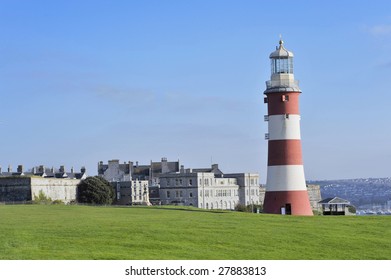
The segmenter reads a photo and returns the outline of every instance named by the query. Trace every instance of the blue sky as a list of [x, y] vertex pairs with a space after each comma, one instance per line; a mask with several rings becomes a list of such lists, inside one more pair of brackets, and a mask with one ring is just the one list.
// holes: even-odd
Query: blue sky
[[264, 82], [270, 78], [269, 54], [274, 50], [282, 33], [286, 48], [295, 53], [295, 77], [299, 80], [302, 91], [300, 107], [304, 166], [307, 179], [329, 179], [391, 176], [390, 82], [391, 78], [391, 1], [217, 1], [14, 1], [0, 0], [0, 132], [0, 164], [4, 169], [10, 164], [14, 169], [21, 163], [28, 169], [35, 165], [86, 167], [89, 175], [96, 175], [98, 162], [114, 159], [144, 163], [166, 157], [170, 160], [178, 160], [187, 167], [203, 167], [218, 162], [223, 172], [258, 172], [264, 183], [266, 177], [267, 143], [263, 138], [268, 128], [262, 117], [267, 113], [263, 100]]

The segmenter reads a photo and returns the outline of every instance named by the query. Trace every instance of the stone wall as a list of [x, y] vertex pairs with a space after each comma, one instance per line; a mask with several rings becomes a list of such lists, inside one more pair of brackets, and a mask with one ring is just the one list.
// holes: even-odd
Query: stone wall
[[31, 196], [34, 200], [34, 196], [39, 196], [41, 190], [44, 194], [44, 195], [52, 200], [60, 200], [67, 204], [71, 202], [76, 200], [76, 190], [78, 183], [81, 181], [77, 179], [68, 179], [46, 178], [40, 178], [31, 178]]
[[27, 177], [21, 177], [16, 176], [12, 177], [0, 177], [0, 202], [16, 202], [31, 201], [32, 198], [31, 193], [30, 182], [31, 184], [31, 178]]
[[0, 178], [0, 202], [17, 202], [32, 201], [42, 191], [44, 195], [52, 200], [60, 200], [66, 203], [76, 200], [76, 192], [77, 184], [81, 181], [77, 179], [67, 179], [49, 178], [33, 177], [12, 176]]
[[320, 187], [319, 185], [307, 185], [307, 189], [309, 197], [310, 203], [312, 210], [316, 210], [318, 211], [322, 210], [319, 208], [318, 202], [322, 200], [321, 196]]

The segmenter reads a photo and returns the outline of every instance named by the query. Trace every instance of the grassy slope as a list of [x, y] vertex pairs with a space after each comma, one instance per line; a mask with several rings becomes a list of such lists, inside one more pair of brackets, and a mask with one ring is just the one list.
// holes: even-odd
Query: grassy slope
[[391, 259], [391, 216], [378, 216], [328, 217], [324, 216], [302, 217], [271, 215], [260, 215], [244, 213], [204, 211], [190, 208], [145, 208], [68, 206], [54, 205], [50, 206], [32, 205], [5, 206], [0, 205], [0, 259], [282, 259]]

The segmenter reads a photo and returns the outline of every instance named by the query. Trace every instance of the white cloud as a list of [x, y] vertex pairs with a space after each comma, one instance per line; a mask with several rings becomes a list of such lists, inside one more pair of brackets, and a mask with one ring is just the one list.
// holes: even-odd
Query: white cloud
[[367, 28], [368, 32], [374, 36], [386, 36], [391, 35], [391, 25], [383, 24], [379, 24], [381, 25], [377, 25]]

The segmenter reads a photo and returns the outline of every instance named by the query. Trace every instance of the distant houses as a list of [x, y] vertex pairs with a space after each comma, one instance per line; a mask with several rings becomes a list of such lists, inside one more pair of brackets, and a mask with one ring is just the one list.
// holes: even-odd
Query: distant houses
[[77, 179], [81, 180], [87, 178], [86, 168], [82, 167], [79, 172], [75, 172], [73, 166], [68, 172], [65, 168], [65, 166], [61, 166], [57, 169], [53, 168], [55, 167], [48, 168], [43, 165], [35, 166], [30, 171], [25, 171], [23, 165], [18, 165], [16, 172], [13, 171], [12, 166], [9, 165], [7, 170], [3, 170], [0, 165], [0, 178], [8, 177], [13, 176], [32, 176], [46, 178], [58, 178]]
[[117, 204], [124, 204], [133, 205], [142, 204], [177, 205], [192, 206], [207, 209], [234, 209], [236, 205], [262, 204], [259, 180], [259, 175], [254, 173], [246, 173], [224, 174], [219, 168], [217, 164], [213, 164], [208, 168], [190, 168], [186, 169], [177, 161], [169, 162], [166, 158], [162, 158], [160, 162], [152, 162], [147, 165], [139, 165], [138, 163], [128, 162], [120, 163], [119, 160], [111, 160], [105, 165], [102, 161], [98, 165], [98, 175], [103, 177], [110, 182], [116, 190], [117, 196]]
[[[250, 172], [234, 173], [224, 173], [217, 164], [213, 164], [209, 167], [199, 168], [186, 168], [177, 161], [168, 161], [166, 157], [158, 161], [151, 161], [147, 164], [129, 161], [121, 162], [117, 159], [110, 160], [106, 163], [100, 161], [97, 167], [98, 175], [109, 181], [115, 191], [115, 204], [122, 205], [176, 205], [191, 206], [206, 209], [222, 209], [233, 210], [237, 206], [262, 205], [265, 193], [265, 187], [260, 184], [259, 174]], [[0, 168], [0, 203], [21, 203], [31, 201], [41, 193], [53, 200], [62, 200], [65, 204], [76, 200], [76, 192], [77, 184], [88, 176], [83, 166], [78, 173], [72, 168], [67, 171], [63, 165], [58, 168], [50, 168], [40, 165], [25, 171], [22, 165], [19, 165], [15, 173], [10, 165], [5, 171]], [[307, 186], [312, 208], [318, 210], [317, 202], [321, 200], [319, 186], [315, 185]]]

